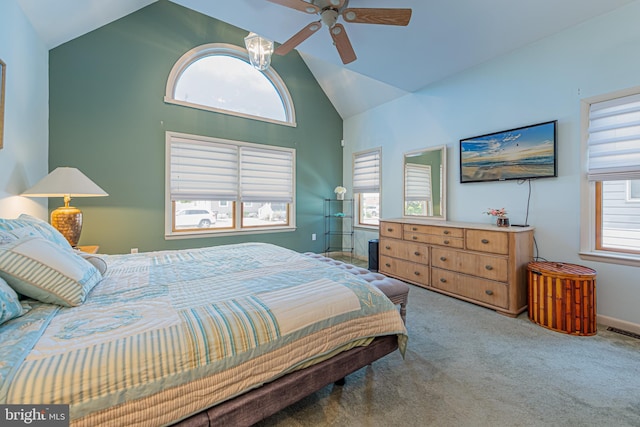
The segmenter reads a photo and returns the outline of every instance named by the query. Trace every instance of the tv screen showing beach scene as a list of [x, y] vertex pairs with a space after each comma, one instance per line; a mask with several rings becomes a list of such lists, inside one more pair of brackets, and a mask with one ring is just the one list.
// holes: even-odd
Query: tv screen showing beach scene
[[537, 124], [460, 140], [460, 183], [511, 180], [522, 180], [553, 177], [557, 177], [557, 152], [556, 134], [557, 120]]

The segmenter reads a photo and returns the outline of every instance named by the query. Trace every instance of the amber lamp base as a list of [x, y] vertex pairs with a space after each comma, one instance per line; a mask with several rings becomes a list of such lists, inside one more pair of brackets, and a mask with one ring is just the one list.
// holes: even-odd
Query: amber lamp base
[[51, 223], [68, 241], [73, 247], [77, 246], [81, 233], [83, 221], [81, 210], [74, 207], [66, 206], [64, 207], [60, 207], [51, 212]]

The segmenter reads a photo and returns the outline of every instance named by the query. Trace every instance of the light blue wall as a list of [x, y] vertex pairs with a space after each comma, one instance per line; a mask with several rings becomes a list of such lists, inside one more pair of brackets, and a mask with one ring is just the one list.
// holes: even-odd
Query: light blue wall
[[48, 51], [40, 40], [19, 6], [17, 0], [1, 0], [0, 5], [0, 59], [7, 65], [6, 76], [4, 138], [4, 147], [0, 152], [0, 217], [13, 218], [22, 213], [28, 213], [46, 220], [47, 214], [47, 199], [29, 199], [17, 196], [48, 173]]
[[459, 184], [459, 139], [550, 120], [558, 120], [559, 177], [533, 181], [528, 223], [536, 227], [535, 237], [540, 256], [548, 260], [571, 262], [595, 268], [598, 273], [597, 311], [599, 315], [640, 326], [640, 277], [638, 268], [582, 260], [579, 256], [580, 208], [580, 186], [584, 176], [581, 163], [580, 99], [640, 85], [640, 2], [635, 2], [618, 10], [494, 60], [345, 121], [344, 128], [345, 152], [344, 163], [346, 183], [351, 177], [350, 153], [372, 147], [382, 146], [382, 217], [402, 216], [402, 157], [404, 152], [445, 143], [448, 147], [448, 216], [450, 220], [489, 222], [488, 217], [482, 213], [488, 208], [506, 207], [513, 223], [524, 223], [528, 188], [515, 182]]

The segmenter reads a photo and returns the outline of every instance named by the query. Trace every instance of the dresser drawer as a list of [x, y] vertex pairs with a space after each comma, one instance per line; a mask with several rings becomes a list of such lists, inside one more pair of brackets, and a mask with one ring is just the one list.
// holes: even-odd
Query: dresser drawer
[[493, 280], [506, 282], [508, 279], [508, 263], [507, 258], [498, 256], [481, 255], [462, 251], [451, 250], [439, 248], [432, 248], [432, 258], [431, 262], [432, 266]]
[[493, 280], [506, 282], [508, 279], [508, 265], [507, 258], [496, 256], [488, 256], [463, 252], [458, 254], [458, 260], [459, 264], [458, 269], [459, 272], [481, 277]]
[[390, 237], [400, 239], [402, 239], [402, 228], [401, 224], [385, 222], [381, 222], [379, 228], [380, 236]]
[[380, 255], [384, 255], [396, 258], [404, 259], [409, 261], [429, 265], [429, 247], [423, 244], [407, 242], [400, 240], [385, 238], [381, 238], [379, 244], [379, 251]]
[[464, 237], [463, 229], [459, 228], [455, 228], [436, 226], [426, 225], [408, 224], [404, 224], [403, 229], [405, 233], [416, 233], [437, 235], [447, 237], [456, 237], [460, 238]]
[[483, 230], [476, 230], [466, 229], [466, 248], [471, 250], [507, 255], [509, 252], [508, 238], [509, 233]]
[[438, 235], [426, 234], [404, 231], [404, 239], [407, 241], [419, 242], [424, 243], [436, 245], [445, 246], [456, 248], [464, 248], [464, 239], [462, 238], [444, 236]]
[[383, 273], [425, 286], [429, 286], [429, 266], [402, 260], [382, 255], [381, 254], [379, 262], [379, 271]]
[[459, 263], [458, 256], [458, 252], [454, 250], [450, 250], [442, 248], [432, 248], [431, 255], [431, 266], [437, 267], [449, 270], [457, 270]]
[[504, 283], [474, 277], [437, 268], [432, 268], [431, 286], [438, 289], [467, 298], [502, 308], [508, 308], [508, 286]]

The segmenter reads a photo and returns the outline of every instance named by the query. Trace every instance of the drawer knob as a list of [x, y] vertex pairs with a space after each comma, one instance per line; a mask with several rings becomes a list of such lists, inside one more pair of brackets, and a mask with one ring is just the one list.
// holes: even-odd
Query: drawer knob
[[488, 244], [489, 242], [489, 240], [487, 239], [483, 239], [480, 241], [484, 244]]
[[446, 283], [446, 279], [444, 278], [440, 278], [440, 282], [445, 283]]
[[444, 240], [443, 244], [444, 242], [444, 244], [448, 244], [451, 242], [448, 240]]
[[388, 250], [389, 250], [392, 248], [388, 245], [384, 247]]
[[391, 267], [390, 263], [385, 263], [386, 268], [387, 267]]
[[387, 228], [388, 233], [389, 232], [393, 232], [393, 228]]
[[420, 274], [420, 272], [416, 271], [415, 270], [414, 275], [419, 276]]
[[490, 271], [494, 269], [493, 268], [491, 265], [487, 265], [486, 264], [485, 269]]
[[443, 256], [441, 256], [440, 258], [441, 262], [442, 260], [443, 262], [447, 260], [447, 258]]
[[413, 241], [414, 240], [417, 240], [417, 236], [412, 236]]
[[448, 235], [450, 233], [449, 230], [444, 230], [443, 234], [444, 233], [446, 235]]
[[416, 251], [414, 253], [415, 256], [420, 256], [420, 252]]
[[487, 290], [484, 292], [488, 295], [493, 295], [493, 291], [491, 290]]
[[412, 231], [417, 231], [418, 230], [417, 227], [412, 227]]

